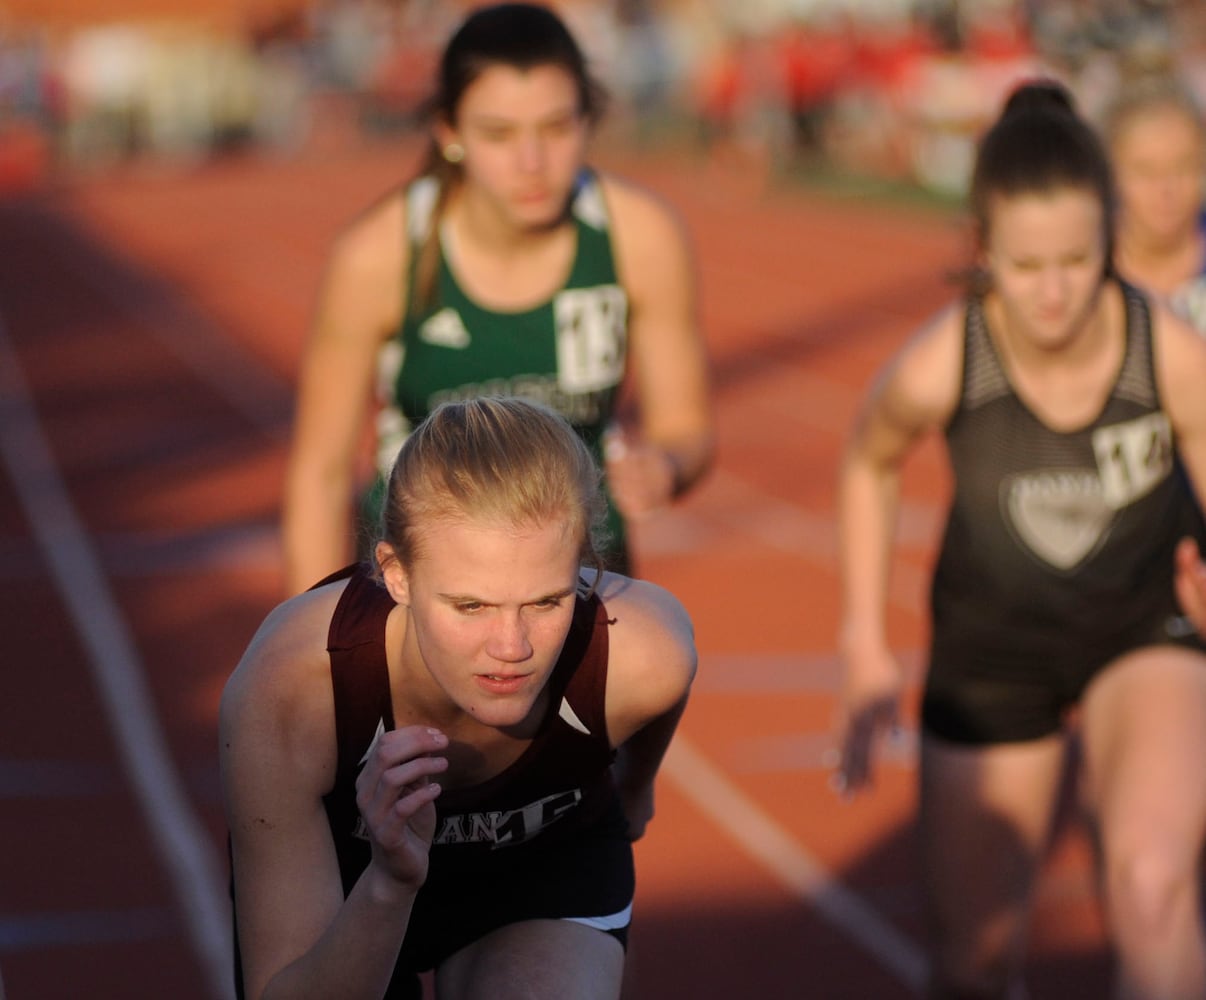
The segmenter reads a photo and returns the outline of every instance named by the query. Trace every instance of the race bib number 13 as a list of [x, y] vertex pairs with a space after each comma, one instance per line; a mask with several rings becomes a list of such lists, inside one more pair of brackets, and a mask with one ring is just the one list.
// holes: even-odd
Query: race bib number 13
[[558, 374], [558, 384], [565, 392], [580, 393], [607, 389], [619, 384], [623, 374], [626, 350], [626, 323], [627, 301], [622, 289], [613, 284], [590, 288], [565, 290], [557, 295], [554, 304]]

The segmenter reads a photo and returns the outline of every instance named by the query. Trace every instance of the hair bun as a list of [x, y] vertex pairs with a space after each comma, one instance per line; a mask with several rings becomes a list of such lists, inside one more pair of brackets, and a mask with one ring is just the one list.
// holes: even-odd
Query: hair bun
[[1065, 85], [1054, 79], [1045, 78], [1023, 82], [1010, 93], [1000, 117], [1005, 118], [1021, 113], [1044, 112], [1055, 112], [1067, 114], [1075, 114], [1075, 105], [1071, 94]]

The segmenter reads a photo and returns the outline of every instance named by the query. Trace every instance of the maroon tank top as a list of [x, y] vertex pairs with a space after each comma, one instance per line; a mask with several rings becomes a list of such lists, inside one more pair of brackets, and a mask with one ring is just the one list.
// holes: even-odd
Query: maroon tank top
[[[605, 703], [608, 656], [608, 621], [602, 602], [593, 595], [578, 597], [569, 634], [549, 681], [548, 710], [531, 744], [512, 765], [482, 784], [444, 791], [436, 802], [438, 822], [431, 853], [431, 874], [445, 865], [480, 864], [500, 851], [534, 843], [545, 846], [575, 835], [613, 811], [617, 799], [609, 771], [614, 755], [606, 728]], [[355, 802], [355, 781], [364, 757], [378, 732], [395, 728], [385, 645], [386, 619], [396, 605], [386, 590], [359, 567], [351, 567], [325, 582], [347, 576], [348, 582], [332, 617], [328, 637], [334, 695], [338, 762], [334, 787], [324, 800], [347, 893], [369, 861], [370, 851]]]

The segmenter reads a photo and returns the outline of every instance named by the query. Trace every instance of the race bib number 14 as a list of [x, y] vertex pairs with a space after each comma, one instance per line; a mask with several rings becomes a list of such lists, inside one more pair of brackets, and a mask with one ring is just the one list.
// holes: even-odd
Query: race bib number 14
[[1154, 413], [1125, 423], [1103, 427], [1095, 431], [1092, 438], [1104, 500], [1110, 508], [1117, 510], [1144, 496], [1168, 475], [1172, 468], [1172, 442], [1169, 422], [1163, 413]]

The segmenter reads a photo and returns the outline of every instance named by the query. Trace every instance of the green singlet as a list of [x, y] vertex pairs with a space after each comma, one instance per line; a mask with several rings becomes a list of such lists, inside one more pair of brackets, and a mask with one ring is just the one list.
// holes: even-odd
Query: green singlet
[[[577, 250], [565, 285], [539, 306], [513, 313], [484, 309], [460, 287], [441, 248], [434, 304], [419, 310], [409, 310], [396, 336], [382, 346], [378, 363], [377, 480], [366, 498], [363, 513], [369, 526], [378, 524], [384, 480], [408, 431], [442, 402], [485, 396], [514, 395], [543, 402], [569, 420], [602, 465], [602, 435], [613, 414], [627, 355], [627, 297], [616, 276], [607, 211], [598, 177], [584, 170], [572, 194], [571, 215], [577, 230]], [[415, 302], [416, 262], [429, 229], [438, 192], [436, 179], [424, 176], [406, 189], [410, 268], [407, 277], [407, 302]], [[623, 521], [609, 494], [607, 567], [625, 572], [630, 569]]]

